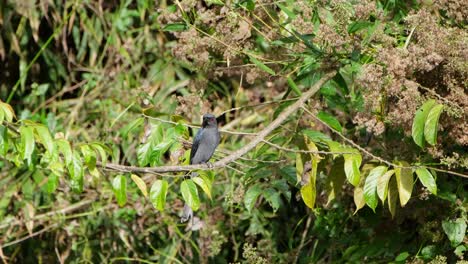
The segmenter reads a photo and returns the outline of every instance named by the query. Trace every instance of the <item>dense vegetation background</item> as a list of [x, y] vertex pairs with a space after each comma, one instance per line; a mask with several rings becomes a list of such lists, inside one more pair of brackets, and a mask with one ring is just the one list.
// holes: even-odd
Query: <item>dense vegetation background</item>
[[[175, 1], [5, 0], [0, 2], [0, 257], [4, 263], [98, 263], [121, 262], [165, 263], [466, 263], [468, 242], [466, 235], [468, 182], [467, 127], [468, 34], [466, 30], [468, 2], [463, 0], [385, 1], [319, 1], [185, 0]], [[245, 156], [220, 168], [199, 171], [198, 179], [184, 180], [185, 172], [144, 172], [137, 168], [187, 164], [191, 139], [206, 111], [216, 114], [223, 138], [213, 161], [220, 160], [249, 143], [317, 83], [327, 81], [312, 98], [297, 108]], [[185, 225], [178, 220], [185, 200], [196, 210], [194, 220]]]

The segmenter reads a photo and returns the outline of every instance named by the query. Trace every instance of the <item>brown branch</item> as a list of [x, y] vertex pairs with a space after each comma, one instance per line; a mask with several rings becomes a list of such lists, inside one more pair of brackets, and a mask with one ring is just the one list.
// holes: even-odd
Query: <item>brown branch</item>
[[335, 76], [336, 71], [332, 71], [327, 73], [307, 91], [303, 93], [301, 97], [293, 104], [287, 107], [280, 115], [261, 131], [247, 144], [243, 147], [233, 152], [228, 156], [214, 163], [210, 167], [206, 164], [187, 165], [183, 166], [176, 165], [172, 166], [146, 167], [128, 166], [116, 164], [108, 163], [105, 164], [98, 162], [98, 165], [107, 169], [124, 172], [143, 173], [155, 174], [165, 172], [180, 172], [200, 169], [204, 170], [208, 169], [225, 167], [230, 163], [240, 158], [258, 145], [259, 143], [264, 142], [266, 136], [268, 136], [271, 132], [277, 128], [289, 117], [294, 114], [297, 110], [303, 106], [305, 102], [315, 94], [322, 86], [326, 82]]

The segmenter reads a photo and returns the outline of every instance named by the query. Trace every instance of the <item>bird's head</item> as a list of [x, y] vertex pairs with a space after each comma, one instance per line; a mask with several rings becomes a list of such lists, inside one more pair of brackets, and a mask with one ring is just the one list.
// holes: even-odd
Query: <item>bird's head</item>
[[204, 115], [203, 116], [203, 121], [202, 126], [203, 128], [208, 127], [217, 127], [217, 122], [216, 117], [212, 114], [208, 113]]

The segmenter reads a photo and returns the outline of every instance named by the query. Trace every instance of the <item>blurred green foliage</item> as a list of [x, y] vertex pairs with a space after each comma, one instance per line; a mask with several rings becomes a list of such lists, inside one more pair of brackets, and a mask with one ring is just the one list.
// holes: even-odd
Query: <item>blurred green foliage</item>
[[[430, 1], [251, 1], [108, 1], [8, 0], [0, 2], [0, 194], [0, 256], [4, 261], [24, 263], [137, 262], [158, 263], [419, 263], [444, 260], [451, 263], [466, 260], [467, 180], [449, 173], [445, 168], [462, 176], [466, 171], [466, 146], [456, 141], [449, 121], [467, 123], [456, 102], [435, 88], [432, 93], [417, 93], [418, 112], [408, 110], [412, 124], [402, 118], [396, 126], [388, 116], [389, 109], [406, 90], [405, 84], [396, 96], [386, 89], [392, 78], [384, 77], [380, 100], [372, 98], [359, 79], [368, 65], [393, 64], [380, 58], [381, 48], [406, 49], [413, 33], [407, 22], [419, 10], [429, 10], [447, 31], [466, 27], [450, 9], [441, 9]], [[222, 127], [235, 133], [223, 133], [222, 142], [214, 159], [219, 159], [249, 143], [250, 136], [263, 128], [330, 70], [337, 70], [336, 76], [322, 87], [314, 99], [292, 116], [246, 156], [222, 169], [197, 172], [199, 177], [184, 180], [185, 173], [144, 174], [105, 169], [105, 163], [150, 167], [188, 163], [191, 136], [202, 114], [207, 111], [215, 112]], [[178, 219], [185, 200], [196, 212], [194, 220], [182, 225]], [[438, 74], [439, 81], [449, 78], [456, 83], [463, 70]], [[362, 127], [352, 118], [363, 113], [373, 116]], [[406, 79], [416, 82], [423, 71], [416, 68]], [[446, 64], [456, 66], [456, 58], [449, 57]], [[386, 131], [379, 135], [376, 122]], [[438, 121], [446, 111], [450, 118]], [[452, 132], [439, 132], [439, 125]], [[379, 160], [363, 151], [383, 157]], [[368, 79], [382, 79], [377, 74]], [[367, 109], [370, 100], [374, 109]]]

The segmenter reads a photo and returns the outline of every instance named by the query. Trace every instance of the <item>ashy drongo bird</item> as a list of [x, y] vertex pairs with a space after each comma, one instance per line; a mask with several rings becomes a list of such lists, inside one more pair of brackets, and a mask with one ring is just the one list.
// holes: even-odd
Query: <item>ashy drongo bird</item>
[[[213, 115], [208, 113], [203, 116], [203, 120], [202, 127], [198, 131], [193, 140], [190, 156], [190, 164], [198, 164], [207, 163], [210, 159], [219, 143], [220, 139], [220, 135], [218, 130], [216, 117]], [[181, 222], [185, 222], [193, 217], [193, 212], [191, 208], [185, 203], [181, 218]]]

